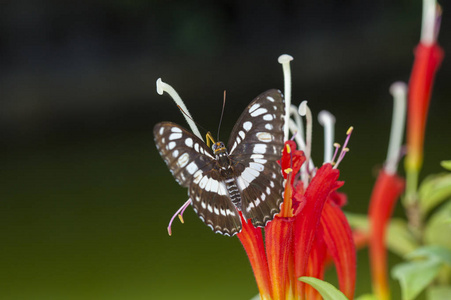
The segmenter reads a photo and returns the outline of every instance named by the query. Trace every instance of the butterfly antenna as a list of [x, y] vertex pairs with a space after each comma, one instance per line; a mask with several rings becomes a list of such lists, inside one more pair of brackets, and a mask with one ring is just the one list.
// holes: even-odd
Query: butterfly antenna
[[219, 135], [220, 129], [222, 122], [225, 106], [226, 100], [226, 90], [224, 90], [223, 106], [222, 109], [220, 120], [217, 133], [217, 140], [219, 140]]
[[178, 104], [177, 106], [182, 113], [191, 120], [198, 126], [205, 131], [209, 131], [207, 130], [202, 126], [193, 120]]

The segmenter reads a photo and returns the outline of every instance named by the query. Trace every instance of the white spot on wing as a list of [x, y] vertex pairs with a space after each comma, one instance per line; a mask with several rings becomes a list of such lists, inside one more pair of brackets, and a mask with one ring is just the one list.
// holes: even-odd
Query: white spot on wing
[[259, 174], [259, 172], [254, 170], [250, 168], [246, 168], [242, 173], [240, 177], [245, 181], [249, 183], [251, 183]]
[[173, 157], [178, 157], [179, 153], [179, 152], [180, 151], [176, 150], [172, 153]]
[[249, 121], [247, 121], [243, 123], [243, 128], [247, 131], [249, 131], [252, 127], [252, 123]]
[[171, 130], [172, 132], [177, 133], [181, 133], [182, 131], [180, 128], [176, 127], [172, 127]]
[[255, 104], [249, 109], [249, 113], [252, 113], [253, 112], [260, 107], [260, 104], [257, 103]]
[[171, 150], [174, 148], [175, 148], [176, 144], [175, 142], [170, 142], [167, 147], [170, 151]]
[[270, 133], [264, 132], [260, 132], [256, 135], [258, 139], [259, 140], [263, 142], [268, 142], [272, 141], [272, 135]]
[[194, 174], [194, 171], [195, 173], [198, 169], [198, 168], [195, 162], [193, 160], [186, 168], [186, 169], [190, 174]]
[[183, 136], [182, 135], [181, 133], [172, 133], [171, 135], [170, 133], [169, 140], [174, 140], [179, 139]]
[[206, 191], [211, 191], [212, 179], [213, 178], [209, 178], [205, 188]]
[[159, 134], [162, 135], [164, 131], [164, 127], [161, 127], [159, 131]]
[[267, 96], [267, 99], [272, 102], [275, 102], [275, 99], [273, 97]]
[[260, 108], [250, 114], [252, 117], [256, 117], [260, 115], [264, 114], [268, 112], [267, 109], [263, 108]]
[[223, 195], [227, 195], [227, 190], [226, 186], [223, 182], [219, 182], [218, 194]]
[[245, 133], [242, 131], [238, 131], [240, 132], [238, 133], [243, 140], [245, 136]]
[[242, 191], [249, 186], [249, 183], [242, 178], [242, 176], [238, 176], [240, 177], [237, 177], [237, 185], [240, 190], [241, 191]]
[[271, 114], [267, 114], [263, 116], [263, 119], [267, 121], [270, 121], [274, 119], [273, 115]]
[[199, 185], [200, 188], [205, 189], [206, 183], [207, 185], [208, 177], [206, 176], [204, 176], [200, 182]]
[[265, 124], [265, 128], [269, 130], [272, 130], [273, 129], [273, 125], [268, 123], [269, 124]]
[[177, 162], [178, 167], [182, 168], [185, 167], [189, 160], [189, 154], [187, 153], [182, 154], [178, 159]]
[[255, 163], [251, 162], [249, 165], [251, 166], [249, 167], [259, 172], [262, 172], [264, 170], [264, 166], [263, 165], [259, 163]]
[[198, 170], [193, 176], [194, 178], [193, 182], [196, 184], [200, 183], [199, 182], [202, 178], [203, 171], [202, 170]]
[[212, 183], [211, 184], [210, 191], [214, 192], [218, 192], [219, 186], [219, 182], [213, 179], [211, 179]]
[[186, 146], [191, 147], [193, 146], [193, 142], [192, 138], [187, 138], [185, 141]]
[[264, 144], [255, 144], [253, 149], [253, 153], [257, 153], [264, 154], [266, 153], [266, 148], [268, 147]]

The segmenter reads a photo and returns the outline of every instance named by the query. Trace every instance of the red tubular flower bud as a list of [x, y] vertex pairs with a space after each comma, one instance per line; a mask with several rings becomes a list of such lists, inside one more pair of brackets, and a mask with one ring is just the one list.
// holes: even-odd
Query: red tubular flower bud
[[374, 187], [371, 197], [369, 210], [370, 228], [369, 251], [370, 249], [370, 261], [372, 274], [373, 288], [375, 293], [380, 300], [385, 300], [390, 299], [387, 270], [387, 253], [385, 245], [385, 235], [386, 229], [395, 205], [404, 188], [404, 180], [396, 175], [391, 175], [382, 170], [379, 175]]

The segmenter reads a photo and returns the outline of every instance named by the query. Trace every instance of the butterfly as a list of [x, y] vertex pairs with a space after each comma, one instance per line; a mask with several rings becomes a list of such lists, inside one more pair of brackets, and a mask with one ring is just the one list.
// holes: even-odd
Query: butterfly
[[213, 142], [211, 148], [199, 138], [187, 130], [172, 122], [162, 122], [155, 125], [154, 130], [154, 137], [157, 149], [177, 182], [181, 185], [188, 188], [188, 194], [193, 208], [201, 220], [209, 226], [214, 232], [232, 236], [241, 231], [242, 227], [239, 210], [246, 220], [250, 219], [254, 227], [263, 227], [279, 213], [282, 200], [283, 186], [283, 178], [281, 168], [277, 162], [280, 158], [284, 145], [283, 136], [284, 114], [284, 99], [282, 93], [277, 90], [269, 90], [256, 97], [247, 107], [239, 118], [232, 131], [227, 146], [223, 142], [215, 141], [210, 137]]

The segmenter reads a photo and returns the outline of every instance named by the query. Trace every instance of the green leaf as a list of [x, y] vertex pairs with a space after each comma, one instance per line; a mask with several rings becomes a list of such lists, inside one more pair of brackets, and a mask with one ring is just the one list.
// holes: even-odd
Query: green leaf
[[424, 240], [426, 244], [433, 245], [440, 245], [449, 249], [451, 249], [451, 240], [450, 236], [451, 230], [451, 223], [447, 222], [451, 217], [451, 202], [444, 204], [444, 206], [440, 207], [438, 211], [431, 216], [425, 227], [424, 232]]
[[450, 171], [451, 171], [451, 160], [446, 160], [448, 161], [441, 161], [441, 166], [446, 169]]
[[[386, 240], [387, 247], [393, 252], [399, 255], [399, 256], [403, 256], [413, 251], [419, 246], [415, 238], [411, 233], [408, 228], [406, 221], [402, 219], [398, 218], [393, 218], [389, 224], [387, 229]], [[350, 213], [345, 213], [351, 228], [367, 232], [369, 231], [369, 221], [366, 215]]]
[[386, 238], [387, 247], [393, 252], [400, 256], [404, 256], [419, 247], [419, 246], [416, 240], [409, 230], [406, 221], [402, 219], [398, 218], [393, 218], [388, 227]]
[[410, 300], [415, 298], [419, 294], [432, 282], [439, 272], [442, 264], [440, 260], [436, 258], [431, 258], [421, 261], [416, 261], [405, 263], [400, 264], [396, 266], [392, 269], [392, 276], [400, 281], [402, 292], [402, 296], [403, 300]]
[[427, 299], [430, 300], [448, 300], [450, 299], [451, 291], [451, 286], [431, 286], [433, 287], [429, 287], [427, 291]]
[[410, 260], [419, 258], [423, 258], [436, 259], [443, 263], [447, 264], [451, 267], [451, 250], [447, 248], [441, 246], [435, 245], [430, 245], [432, 246], [427, 246], [419, 248], [412, 252], [407, 255], [406, 258]]
[[443, 173], [429, 176], [422, 182], [419, 188], [419, 201], [421, 210], [423, 214], [427, 214], [431, 210], [444, 201], [451, 197], [451, 173]]
[[368, 217], [367, 215], [351, 213], [347, 212], [345, 214], [348, 221], [350, 225], [353, 229], [356, 229], [364, 231], [369, 231], [369, 224]]
[[354, 299], [356, 300], [378, 300], [376, 296], [377, 295], [371, 294], [365, 294], [360, 296], [356, 298]]
[[310, 285], [314, 288], [320, 293], [324, 300], [346, 300], [348, 299], [344, 294], [329, 283], [319, 279], [312, 277], [308, 277], [304, 276], [299, 278], [299, 282], [300, 281], [304, 282]]

